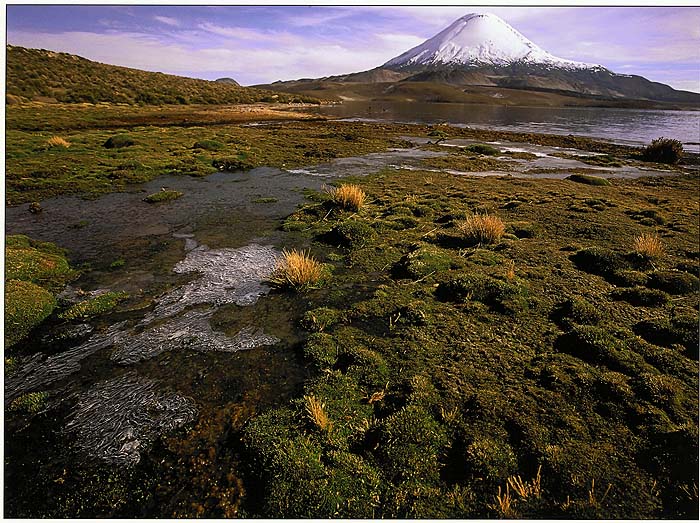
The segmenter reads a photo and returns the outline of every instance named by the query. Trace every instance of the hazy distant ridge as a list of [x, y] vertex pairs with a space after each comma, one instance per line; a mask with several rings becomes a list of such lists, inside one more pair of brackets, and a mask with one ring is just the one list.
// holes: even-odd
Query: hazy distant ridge
[[311, 97], [268, 91], [240, 86], [232, 80], [228, 82], [209, 81], [98, 63], [75, 55], [44, 50], [30, 49], [7, 45], [7, 74], [6, 99], [8, 103], [33, 100], [72, 103], [87, 102], [91, 103], [104, 102], [134, 104], [233, 104], [263, 102], [287, 102], [316, 101]]

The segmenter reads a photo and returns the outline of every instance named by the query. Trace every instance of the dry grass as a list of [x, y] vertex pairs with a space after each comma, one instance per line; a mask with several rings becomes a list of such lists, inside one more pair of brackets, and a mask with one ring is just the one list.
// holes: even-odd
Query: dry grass
[[538, 468], [536, 476], [530, 481], [523, 481], [520, 476], [510, 476], [507, 481], [508, 485], [523, 499], [534, 498], [541, 498], [541, 464]]
[[275, 270], [271, 276], [270, 281], [282, 287], [287, 287], [295, 289], [301, 289], [310, 287], [318, 283], [321, 279], [324, 273], [324, 269], [323, 264], [319, 262], [308, 253], [294, 249], [290, 251], [284, 250]]
[[67, 148], [71, 146], [70, 142], [69, 142], [63, 138], [58, 136], [54, 136], [47, 140], [47, 145], [50, 147], [60, 147]]
[[444, 407], [440, 407], [440, 412], [442, 420], [446, 423], [449, 424], [453, 423], [456, 419], [459, 411], [457, 407], [454, 407], [445, 411]]
[[350, 184], [346, 184], [339, 187], [330, 189], [329, 193], [334, 204], [343, 209], [355, 211], [359, 210], [364, 204], [366, 197], [366, 193], [358, 185]]
[[599, 501], [595, 492], [595, 479], [593, 479], [591, 483], [591, 487], [588, 492], [588, 498], [589, 496], [588, 502], [589, 506], [596, 508], [600, 507], [600, 506], [607, 496], [612, 486], [613, 485], [608, 485], [607, 489]]
[[663, 246], [659, 237], [655, 234], [647, 234], [645, 233], [635, 238], [633, 248], [636, 253], [645, 258], [652, 259], [661, 257], [664, 253]]
[[505, 275], [506, 279], [510, 281], [514, 280], [516, 275], [515, 272], [515, 264], [514, 260], [508, 260], [505, 265], [505, 271], [506, 269]]
[[332, 423], [329, 419], [327, 414], [325, 411], [325, 405], [313, 395], [304, 396], [305, 404], [306, 402], [305, 409], [310, 419], [316, 427], [323, 431], [330, 431], [332, 427]]
[[495, 243], [502, 237], [505, 232], [505, 226], [503, 222], [499, 217], [485, 214], [483, 215], [473, 215], [469, 217], [458, 226], [459, 231], [464, 235], [466, 239], [481, 244], [488, 244]]
[[505, 519], [514, 519], [516, 515], [513, 505], [514, 501], [510, 493], [509, 488], [507, 484], [505, 493], [502, 493], [500, 485], [498, 488], [498, 494], [494, 497], [496, 502], [490, 506], [499, 512]]

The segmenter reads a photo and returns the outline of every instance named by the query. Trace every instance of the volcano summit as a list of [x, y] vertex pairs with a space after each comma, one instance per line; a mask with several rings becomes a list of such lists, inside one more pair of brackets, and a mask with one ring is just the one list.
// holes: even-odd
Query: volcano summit
[[470, 14], [460, 18], [435, 36], [381, 66], [387, 68], [452, 66], [457, 65], [468, 67], [489, 65], [494, 66], [504, 66], [520, 63], [570, 69], [604, 69], [599, 65], [594, 65], [562, 59], [552, 55], [535, 44], [500, 18], [491, 14]]

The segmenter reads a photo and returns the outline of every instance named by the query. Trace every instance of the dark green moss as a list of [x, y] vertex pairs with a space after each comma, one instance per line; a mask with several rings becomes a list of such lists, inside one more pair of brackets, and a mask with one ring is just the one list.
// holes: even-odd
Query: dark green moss
[[595, 274], [604, 275], [609, 275], [621, 270], [628, 268], [628, 265], [622, 256], [612, 251], [597, 247], [588, 247], [580, 250], [571, 257], [572, 261], [582, 270]]
[[489, 156], [493, 156], [501, 154], [500, 150], [492, 146], [485, 144], [472, 144], [467, 146], [463, 150], [465, 151]]
[[647, 285], [648, 277], [645, 273], [629, 269], [621, 269], [613, 272], [610, 276], [610, 281], [617, 285], [625, 287], [631, 287], [642, 286]]
[[108, 292], [91, 299], [83, 301], [73, 305], [58, 315], [59, 318], [66, 320], [86, 319], [96, 315], [104, 314], [112, 310], [122, 301], [129, 297], [128, 293], [122, 292]]
[[700, 288], [700, 279], [692, 274], [676, 271], [654, 271], [649, 276], [648, 286], [668, 293], [674, 295], [685, 295], [697, 292]]
[[597, 176], [582, 174], [573, 174], [565, 178], [574, 182], [588, 185], [601, 186], [607, 186], [611, 185], [610, 181], [606, 179]]
[[321, 332], [341, 321], [343, 317], [343, 313], [336, 309], [325, 307], [322, 307], [305, 312], [301, 322], [302, 327], [312, 332]]
[[481, 302], [498, 312], [514, 314], [528, 308], [525, 288], [521, 285], [516, 283], [510, 283], [488, 276], [476, 274], [467, 274], [459, 276], [439, 285], [437, 295], [440, 299], [448, 301], [458, 301], [473, 300]]
[[334, 227], [329, 238], [334, 243], [353, 249], [360, 248], [366, 245], [377, 237], [376, 231], [367, 223], [359, 220], [350, 219], [342, 222]]
[[557, 305], [552, 314], [553, 319], [566, 327], [571, 323], [583, 325], [597, 325], [602, 319], [604, 315], [602, 310], [583, 298], [579, 297], [573, 297]]
[[668, 294], [660, 290], [654, 289], [648, 289], [641, 287], [632, 287], [634, 288], [616, 289], [611, 292], [611, 297], [616, 300], [622, 300], [636, 306], [655, 307], [663, 306], [669, 302], [670, 298]]
[[561, 336], [557, 341], [556, 346], [559, 350], [573, 355], [589, 363], [605, 365], [611, 369], [628, 374], [632, 374], [647, 368], [643, 359], [640, 355], [627, 348], [625, 344], [603, 328], [594, 326], [574, 325], [569, 332]]
[[24, 338], [50, 315], [56, 306], [56, 302], [54, 296], [42, 287], [27, 281], [7, 280], [5, 286], [5, 316], [4, 320], [5, 332], [5, 346], [10, 347]]
[[426, 245], [419, 247], [402, 257], [400, 261], [394, 266], [393, 273], [399, 278], [406, 278], [417, 279], [425, 277], [438, 272], [449, 270], [453, 265], [453, 259], [449, 252], [443, 250], [433, 246]]
[[220, 158], [214, 159], [212, 163], [213, 167], [221, 171], [227, 171], [232, 172], [249, 170], [255, 167], [255, 166], [250, 160], [247, 153], [239, 153], [237, 156], [233, 157]]
[[333, 336], [321, 332], [310, 335], [303, 347], [303, 351], [305, 358], [319, 368], [323, 368], [332, 367], [336, 362], [338, 355], [338, 349], [337, 344]]
[[394, 481], [414, 480], [423, 483], [435, 482], [439, 479], [440, 463], [440, 455], [447, 441], [445, 432], [443, 427], [435, 421], [429, 413], [421, 407], [410, 405], [383, 420], [377, 429], [377, 436], [378, 444], [374, 454], [382, 469]]
[[218, 141], [214, 140], [208, 140], [204, 139], [206, 140], [201, 140], [194, 143], [193, 148], [196, 149], [201, 149], [209, 151], [216, 151], [224, 148], [224, 144]]
[[696, 359], [698, 358], [698, 347], [699, 341], [698, 337], [699, 325], [697, 316], [688, 315], [670, 319], [660, 319], [644, 320], [635, 324], [633, 328], [634, 332], [641, 336], [646, 340], [657, 345], [667, 347], [671, 347], [676, 344], [682, 345], [686, 350], [689, 357]]
[[104, 142], [103, 146], [109, 149], [129, 147], [135, 145], [135, 141], [134, 138], [127, 134], [119, 134], [110, 137]]
[[8, 407], [8, 411], [12, 412], [16, 412], [24, 414], [35, 414], [44, 408], [49, 395], [47, 392], [34, 392], [25, 394], [13, 400]]
[[174, 200], [180, 198], [185, 194], [181, 192], [173, 190], [161, 190], [161, 191], [151, 194], [144, 198], [143, 201], [150, 203], [155, 203]]

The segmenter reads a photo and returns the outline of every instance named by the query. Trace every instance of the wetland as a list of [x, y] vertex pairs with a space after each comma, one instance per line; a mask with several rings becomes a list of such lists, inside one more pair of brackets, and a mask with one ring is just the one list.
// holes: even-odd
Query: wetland
[[[10, 517], [85, 517], [620, 518], [697, 518], [699, 237], [700, 157], [690, 150], [675, 164], [646, 162], [641, 147], [576, 135], [387, 121], [339, 121], [293, 105], [157, 107], [30, 103], [6, 107], [5, 514]], [[284, 251], [301, 249], [325, 265], [319, 283], [295, 290], [275, 284], [273, 274]], [[333, 201], [331, 187], [354, 184], [366, 195], [363, 204], [347, 210]], [[469, 223], [484, 214], [501, 222], [493, 238], [470, 235]]]

